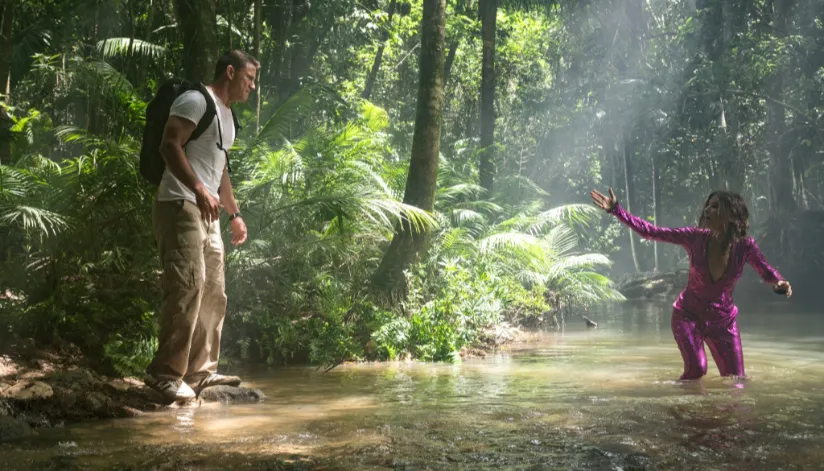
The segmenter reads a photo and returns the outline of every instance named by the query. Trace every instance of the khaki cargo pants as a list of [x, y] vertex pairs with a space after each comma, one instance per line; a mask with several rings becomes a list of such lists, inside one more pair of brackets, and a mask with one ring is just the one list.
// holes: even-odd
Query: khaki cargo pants
[[146, 371], [158, 380], [175, 380], [183, 378], [187, 383], [193, 383], [217, 371], [221, 334], [227, 303], [224, 278], [224, 250], [219, 228], [219, 221], [208, 223], [202, 219], [200, 211], [194, 203], [182, 200], [155, 202], [153, 210], [153, 227], [162, 263], [162, 297], [158, 351]]

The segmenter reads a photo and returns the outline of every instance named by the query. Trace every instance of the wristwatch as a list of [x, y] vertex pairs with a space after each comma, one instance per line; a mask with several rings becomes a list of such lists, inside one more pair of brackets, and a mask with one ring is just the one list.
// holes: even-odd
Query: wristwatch
[[231, 214], [229, 217], [229, 221], [231, 221], [236, 218], [241, 217], [242, 217], [241, 213], [239, 212], [238, 212]]

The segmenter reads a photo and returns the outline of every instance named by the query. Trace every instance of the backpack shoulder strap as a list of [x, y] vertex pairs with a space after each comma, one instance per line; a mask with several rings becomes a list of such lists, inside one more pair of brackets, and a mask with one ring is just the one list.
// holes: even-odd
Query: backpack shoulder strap
[[199, 82], [193, 89], [197, 91], [203, 95], [206, 101], [206, 111], [197, 124], [195, 129], [190, 136], [189, 141], [199, 138], [208, 128], [216, 115], [216, 105], [210, 94], [203, 84]]
[[240, 124], [236, 114], [234, 110], [230, 106], [230, 110], [232, 115], [233, 122], [235, 129], [235, 134], [237, 137], [237, 133], [242, 127]]

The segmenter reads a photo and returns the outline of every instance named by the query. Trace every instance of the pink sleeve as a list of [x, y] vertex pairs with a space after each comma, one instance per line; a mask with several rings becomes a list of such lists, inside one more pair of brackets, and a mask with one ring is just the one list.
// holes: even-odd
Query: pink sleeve
[[651, 223], [631, 214], [618, 204], [616, 202], [616, 206], [609, 212], [644, 239], [686, 246], [690, 244], [692, 240], [692, 236], [697, 233], [698, 229], [694, 227], [670, 228], [659, 227]]
[[783, 279], [778, 271], [769, 264], [760, 250], [754, 239], [750, 238], [749, 240], [748, 249], [746, 256], [746, 260], [758, 274], [765, 283], [774, 284]]

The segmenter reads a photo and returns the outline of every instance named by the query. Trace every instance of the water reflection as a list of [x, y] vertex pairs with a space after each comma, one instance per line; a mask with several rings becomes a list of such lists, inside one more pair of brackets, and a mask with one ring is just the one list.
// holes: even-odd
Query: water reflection
[[[712, 366], [707, 377], [698, 381], [679, 381], [681, 359], [669, 328], [670, 303], [617, 305], [587, 315], [600, 324], [594, 331], [568, 317], [565, 332], [534, 332], [523, 343], [496, 354], [455, 365], [430, 365], [411, 363], [343, 365], [326, 374], [307, 367], [249, 372], [247, 376], [268, 395], [263, 404], [229, 406], [211, 405], [148, 415], [139, 419], [114, 420], [43, 432], [35, 441], [0, 447], [0, 456], [11, 464], [1, 469], [39, 469], [59, 463], [91, 469], [170, 469], [175, 468], [228, 469], [240, 460], [247, 469], [280, 469], [272, 463], [288, 463], [294, 469], [739, 469], [817, 469], [823, 457], [821, 443], [824, 438], [824, 350], [821, 319], [808, 313], [742, 309], [740, 320], [748, 378], [721, 378]], [[61, 441], [78, 444], [70, 448], [58, 446]]]

